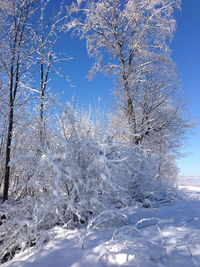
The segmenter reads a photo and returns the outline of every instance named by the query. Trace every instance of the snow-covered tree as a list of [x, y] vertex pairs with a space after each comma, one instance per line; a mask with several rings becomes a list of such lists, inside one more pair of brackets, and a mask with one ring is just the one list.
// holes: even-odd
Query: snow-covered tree
[[[1, 32], [0, 31], [1, 39], [0, 59], [1, 63], [1, 77], [5, 84], [7, 98], [8, 108], [7, 118], [8, 122], [7, 127], [6, 146], [5, 163], [4, 182], [3, 199], [7, 201], [9, 188], [10, 172], [10, 168], [9, 163], [11, 155], [11, 147], [13, 135], [16, 102], [18, 98], [22, 97], [23, 93], [22, 91], [21, 82], [26, 78], [27, 81], [30, 68], [32, 66], [31, 59], [33, 52], [31, 41], [33, 37], [29, 22], [35, 11], [35, 0], [23, 0], [13, 1], [15, 0], [7, 1], [1, 0], [0, 4]], [[25, 99], [21, 100], [25, 102]]]
[[49, 93], [49, 83], [52, 77], [52, 74], [55, 74], [66, 80], [69, 84], [70, 82], [68, 76], [58, 69], [58, 64], [71, 59], [73, 59], [67, 56], [62, 56], [63, 52], [56, 53], [57, 44], [62, 34], [63, 29], [63, 25], [65, 22], [67, 17], [64, 11], [64, 6], [62, 1], [60, 1], [58, 6], [52, 11], [51, 5], [53, 1], [40, 0], [38, 3], [39, 6], [38, 11], [36, 18], [39, 21], [35, 27], [35, 35], [36, 51], [35, 55], [37, 64], [36, 69], [40, 76], [38, 77], [39, 83], [39, 89], [31, 89], [36, 94], [36, 98], [39, 99], [39, 135], [40, 142], [42, 147], [44, 144], [45, 134], [46, 112], [47, 108], [52, 102], [53, 97]]
[[[57, 42], [61, 35], [63, 23], [66, 17], [63, 10], [63, 5], [60, 1], [57, 10], [52, 11], [50, 5], [51, 1], [37, 0], [39, 1], [29, 0], [22, 0], [6, 2], [2, 0], [0, 8], [1, 24], [1, 50], [0, 52], [1, 80], [4, 85], [1, 91], [2, 96], [1, 101], [5, 108], [3, 110], [5, 120], [8, 120], [7, 129], [6, 153], [4, 155], [5, 160], [4, 183], [4, 200], [8, 199], [9, 181], [11, 172], [9, 162], [13, 157], [17, 155], [14, 150], [11, 156], [13, 143], [16, 151], [22, 151], [26, 154], [31, 146], [28, 143], [26, 151], [18, 146], [21, 144], [15, 138], [21, 139], [19, 129], [22, 131], [22, 127], [16, 125], [20, 122], [25, 128], [25, 133], [33, 135], [34, 151], [42, 151], [45, 137], [48, 133], [47, 117], [45, 112], [55, 99], [52, 94], [48, 93], [51, 72], [61, 75], [57, 70], [57, 63], [70, 59], [67, 57], [57, 56], [55, 52]], [[30, 108], [26, 107], [28, 113], [25, 115], [23, 108], [24, 104], [28, 104]], [[23, 134], [25, 143], [28, 140]], [[36, 102], [38, 110], [34, 107]], [[32, 115], [28, 110], [32, 109]], [[48, 16], [51, 12], [51, 17]]]
[[173, 15], [174, 8], [180, 7], [180, 1], [176, 0], [152, 0], [148, 1], [142, 0], [138, 1], [130, 0], [123, 1], [119, 0], [99, 1], [87, 0], [89, 1], [77, 1], [77, 3], [73, 3], [69, 10], [72, 15], [72, 21], [67, 25], [69, 29], [73, 29], [81, 38], [85, 38], [89, 56], [95, 57], [96, 61], [90, 73], [92, 76], [98, 71], [103, 71], [108, 75], [114, 75], [116, 79], [116, 91], [115, 93], [118, 97], [119, 108], [128, 126], [129, 135], [135, 144], [141, 143], [144, 138], [151, 135], [154, 132], [160, 131], [170, 123], [177, 112], [169, 108], [167, 113], [163, 112], [164, 116], [160, 115], [161, 110], [170, 104], [170, 97], [173, 95], [177, 85], [174, 64], [170, 58], [169, 40], [172, 39], [176, 24]]

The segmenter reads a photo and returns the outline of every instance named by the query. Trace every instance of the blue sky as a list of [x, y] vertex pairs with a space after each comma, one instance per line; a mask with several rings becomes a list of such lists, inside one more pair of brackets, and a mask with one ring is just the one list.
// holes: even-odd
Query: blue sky
[[[193, 122], [200, 123], [200, 0], [183, 0], [182, 9], [181, 11], [176, 12], [177, 28], [174, 40], [171, 45], [173, 58], [177, 64], [183, 89], [184, 89], [186, 104], [188, 111], [188, 118]], [[58, 47], [60, 51], [64, 51], [69, 56], [73, 57], [73, 60], [63, 63], [63, 71], [65, 75], [69, 75], [70, 78], [74, 87], [69, 86], [69, 84], [59, 79], [56, 79], [53, 85], [57, 87], [57, 92], [62, 92], [61, 97], [63, 102], [70, 101], [74, 95], [79, 105], [83, 105], [88, 106], [90, 103], [93, 107], [98, 105], [98, 99], [100, 99], [100, 106], [102, 111], [108, 111], [112, 105], [112, 96], [111, 92], [113, 88], [113, 84], [112, 79], [106, 78], [102, 74], [98, 74], [92, 81], [88, 81], [86, 76], [92, 64], [93, 60], [88, 58], [87, 52], [85, 46], [84, 41], [81, 41], [76, 38], [72, 39], [69, 35], [65, 35], [60, 41]], [[188, 139], [181, 152], [185, 153], [185, 157], [177, 160], [178, 165], [183, 175], [187, 175], [200, 176], [200, 126], [198, 126], [193, 129], [193, 134], [189, 135]]]
[[[200, 0], [183, 0], [182, 5], [182, 11], [177, 12], [176, 16], [177, 22], [177, 29], [173, 43], [172, 42], [173, 57], [177, 64], [183, 89], [184, 89], [187, 108], [188, 108], [189, 112], [188, 116], [190, 120], [196, 123], [200, 123]], [[183, 153], [186, 153], [185, 157], [177, 161], [182, 174], [189, 175], [200, 176], [200, 126], [197, 126], [192, 130], [193, 134], [188, 137], [187, 143], [182, 150]]]

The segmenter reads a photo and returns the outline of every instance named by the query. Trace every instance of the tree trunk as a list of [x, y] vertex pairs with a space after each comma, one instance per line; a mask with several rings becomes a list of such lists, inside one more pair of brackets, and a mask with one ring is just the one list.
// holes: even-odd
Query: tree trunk
[[43, 60], [42, 60], [40, 68], [41, 79], [40, 83], [41, 81], [41, 87], [40, 104], [40, 138], [41, 146], [43, 146], [44, 140], [44, 91], [45, 87], [44, 82], [44, 65]]
[[[136, 134], [136, 117], [134, 108], [132, 99], [131, 98], [129, 84], [127, 75], [126, 75], [124, 70], [123, 71], [124, 72], [123, 74], [124, 88], [126, 96], [127, 107], [126, 108], [127, 112], [128, 122], [130, 129], [132, 135]], [[131, 139], [133, 142], [137, 144], [137, 141], [133, 135], [131, 138]], [[124, 66], [123, 65], [123, 70], [124, 68]]]
[[10, 109], [9, 119], [8, 132], [7, 136], [6, 151], [6, 156], [5, 171], [4, 182], [3, 197], [3, 201], [6, 201], [8, 198], [9, 185], [10, 175], [10, 166], [9, 166], [11, 150], [11, 146], [13, 130], [13, 104], [11, 104]]

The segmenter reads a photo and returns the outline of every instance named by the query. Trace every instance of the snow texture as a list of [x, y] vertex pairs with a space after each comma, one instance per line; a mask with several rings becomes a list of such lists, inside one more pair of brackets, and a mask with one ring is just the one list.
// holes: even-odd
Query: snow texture
[[90, 266], [94, 267], [111, 266], [130, 266], [153, 267], [157, 266], [176, 267], [200, 266], [200, 178], [193, 177], [191, 178], [182, 178], [180, 181], [181, 196], [175, 203], [165, 203], [157, 204], [148, 208], [143, 207], [122, 209], [117, 212], [113, 211], [106, 211], [94, 218], [88, 225], [87, 229], [71, 230], [56, 226], [53, 230], [49, 230], [54, 236], [51, 240], [38, 251], [33, 247], [19, 254], [12, 260], [2, 265], [4, 267], [28, 267], [32, 266], [37, 267], [86, 267]]

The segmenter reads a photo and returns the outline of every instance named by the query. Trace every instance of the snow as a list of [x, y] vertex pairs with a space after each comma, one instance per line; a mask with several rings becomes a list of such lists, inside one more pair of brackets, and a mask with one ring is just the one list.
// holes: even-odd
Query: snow
[[181, 196], [175, 203], [166, 203], [148, 208], [140, 207], [128, 208], [112, 213], [112, 211], [102, 214], [102, 222], [100, 216], [89, 224], [87, 229], [75, 230], [69, 230], [64, 227], [55, 227], [52, 231], [53, 238], [39, 250], [32, 248], [19, 254], [12, 260], [2, 265], [4, 267], [28, 267], [32, 266], [37, 267], [79, 267], [130, 266], [153, 267], [157, 266], [176, 267], [200, 266], [200, 177], [193, 177], [180, 179]]

